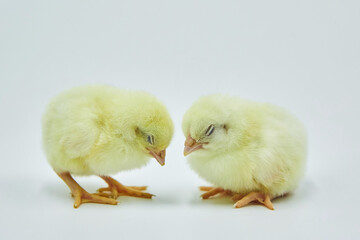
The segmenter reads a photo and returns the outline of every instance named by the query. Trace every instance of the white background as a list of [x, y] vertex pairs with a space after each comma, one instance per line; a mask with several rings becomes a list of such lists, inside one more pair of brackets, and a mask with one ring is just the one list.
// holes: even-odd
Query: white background
[[[180, 1], [139, 0], [125, 1], [38, 1], [0, 0], [0, 239], [256, 239], [357, 239], [359, 235], [360, 133], [359, 95], [360, 65], [360, 1], [339, 0], [207, 1], [184, 0]], [[85, 204], [78, 209], [72, 209], [73, 201], [66, 186], [55, 174], [47, 163], [41, 148], [41, 116], [49, 99], [65, 89], [87, 83], [105, 83], [123, 88], [145, 90], [158, 96], [167, 106], [174, 120], [176, 132], [168, 153], [165, 167], [160, 167], [154, 159], [144, 168], [115, 175], [120, 182], [129, 185], [149, 185], [149, 192], [158, 195], [152, 200], [121, 197], [117, 206]], [[190, 169], [182, 155], [184, 138], [181, 131], [182, 115], [195, 99], [202, 95], [215, 92], [227, 93], [259, 101], [271, 102], [289, 109], [303, 121], [309, 132], [309, 156], [306, 176], [295, 193], [288, 197], [274, 201], [275, 212], [256, 205], [233, 210], [230, 199], [200, 200], [197, 186], [207, 184]], [[96, 177], [78, 178], [79, 183], [91, 192], [106, 184]]]

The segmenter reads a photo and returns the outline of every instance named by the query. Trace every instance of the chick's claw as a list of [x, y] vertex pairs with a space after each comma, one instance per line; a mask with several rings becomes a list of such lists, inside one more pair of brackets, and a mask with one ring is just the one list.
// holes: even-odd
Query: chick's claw
[[138, 186], [140, 187], [134, 186], [125, 186], [120, 183], [114, 179], [108, 176], [100, 176], [104, 181], [108, 183], [108, 187], [98, 189], [98, 193], [97, 195], [111, 198], [115, 199], [119, 197], [120, 196], [129, 196], [143, 198], [147, 198], [149, 199], [156, 195], [144, 192], [141, 192], [147, 189], [147, 187], [145, 186]]

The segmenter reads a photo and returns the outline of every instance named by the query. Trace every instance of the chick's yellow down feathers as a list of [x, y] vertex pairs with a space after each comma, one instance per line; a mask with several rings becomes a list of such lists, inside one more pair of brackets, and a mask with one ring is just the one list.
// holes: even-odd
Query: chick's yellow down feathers
[[241, 207], [256, 200], [273, 210], [271, 199], [281, 196], [294, 190], [298, 184], [303, 174], [306, 160], [306, 133], [302, 123], [288, 112], [281, 108], [270, 104], [253, 102], [226, 95], [216, 94], [203, 97], [196, 101], [185, 114], [183, 118], [183, 131], [186, 137], [184, 155], [192, 154], [188, 157], [190, 166], [204, 179], [216, 186], [214, 188], [204, 187], [200, 189], [208, 192], [202, 195], [204, 199], [220, 193], [231, 194], [234, 200], [238, 200], [234, 207]]
[[127, 91], [108, 86], [84, 86], [69, 90], [54, 98], [47, 108], [43, 118], [43, 144], [48, 161], [55, 171], [67, 183], [75, 196], [77, 207], [83, 202], [98, 202], [98, 195], [94, 195], [76, 198], [79, 194], [74, 194], [80, 188], [74, 182], [70, 175], [100, 175], [109, 184], [109, 188], [104, 190], [110, 191], [110, 194], [101, 193], [100, 198], [111, 197], [115, 198], [119, 195], [137, 195], [145, 187], [135, 188], [127, 188], [109, 177], [108, 176], [117, 172], [140, 167], [146, 164], [152, 156], [163, 166], [165, 158], [165, 151], [171, 140], [173, 133], [173, 123], [164, 105], [155, 97], [145, 92]]

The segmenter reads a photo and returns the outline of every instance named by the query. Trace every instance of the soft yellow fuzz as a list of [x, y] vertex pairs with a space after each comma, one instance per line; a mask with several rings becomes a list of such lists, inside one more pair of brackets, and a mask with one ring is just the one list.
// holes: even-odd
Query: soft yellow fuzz
[[[185, 114], [183, 120], [183, 132], [186, 137], [189, 133], [197, 142], [204, 143], [203, 148], [190, 154], [188, 159], [192, 168], [203, 178], [216, 186], [239, 193], [248, 193], [252, 191], [258, 191], [266, 193], [272, 198], [285, 194], [294, 190], [303, 174], [306, 160], [306, 133], [302, 124], [293, 116], [283, 109], [270, 104], [253, 102], [226, 95], [217, 94], [203, 97], [196, 101]], [[210, 136], [205, 136], [206, 129], [212, 124], [216, 127], [214, 131]]]
[[[173, 124], [165, 107], [158, 99], [148, 93], [122, 90], [107, 86], [85, 86], [72, 89], [57, 96], [48, 106], [43, 118], [43, 138], [44, 148], [49, 162], [56, 172], [68, 172], [78, 175], [107, 175], [116, 173], [120, 171], [140, 167], [146, 164], [151, 156], [146, 148], [150, 148], [156, 151], [164, 150], [170, 143], [173, 133]], [[154, 145], [148, 144], [147, 135], [154, 135]]]

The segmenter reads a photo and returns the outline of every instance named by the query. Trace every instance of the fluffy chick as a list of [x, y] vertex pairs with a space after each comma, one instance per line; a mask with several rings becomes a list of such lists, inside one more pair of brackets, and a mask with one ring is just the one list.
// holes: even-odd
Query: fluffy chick
[[[43, 144], [48, 161], [54, 170], [68, 186], [75, 199], [74, 208], [79, 207], [81, 203], [89, 202], [111, 204], [117, 204], [116, 198], [121, 195], [148, 198], [152, 198], [152, 194], [142, 192], [146, 187], [125, 187], [109, 176], [118, 172], [143, 166], [147, 163], [150, 157], [154, 157], [163, 166], [165, 162], [165, 152], [173, 134], [173, 123], [164, 105], [153, 96], [145, 92], [127, 91], [108, 86], [84, 86], [72, 89], [61, 94], [53, 99], [48, 106], [43, 117]], [[97, 194], [91, 194], [86, 191], [72, 178], [71, 174], [76, 175], [98, 175], [107, 182], [108, 187], [99, 189]]]
[[182, 125], [184, 134], [187, 138], [185, 142], [184, 156], [192, 153], [188, 158], [190, 166], [204, 179], [216, 186], [214, 187], [200, 187], [200, 190], [208, 191], [201, 196], [205, 199], [220, 193], [232, 195], [233, 200], [237, 201], [233, 207], [239, 208], [253, 201], [258, 201], [273, 210], [272, 199], [286, 194], [294, 190], [298, 184], [303, 174], [306, 160], [306, 133], [302, 123], [288, 112], [281, 108], [270, 104], [253, 102], [226, 95], [216, 94], [203, 97], [196, 101], [184, 115]]

